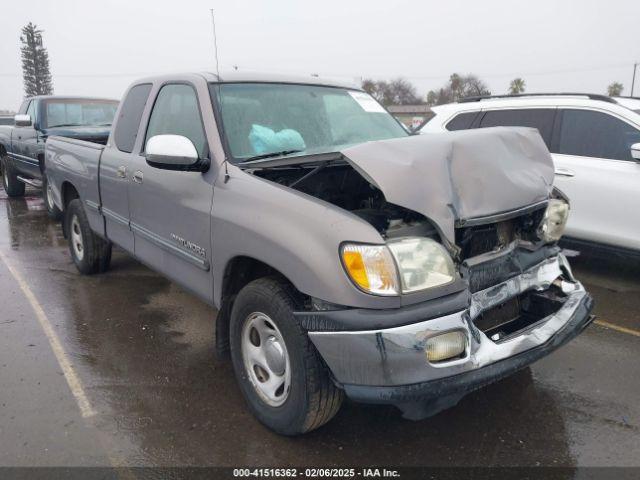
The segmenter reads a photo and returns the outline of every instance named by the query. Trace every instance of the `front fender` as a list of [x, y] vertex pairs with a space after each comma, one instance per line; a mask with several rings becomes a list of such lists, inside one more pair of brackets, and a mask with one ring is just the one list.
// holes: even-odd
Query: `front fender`
[[223, 274], [229, 261], [238, 256], [252, 257], [278, 270], [302, 293], [333, 303], [346, 306], [364, 308], [396, 308], [400, 306], [400, 297], [383, 297], [366, 294], [354, 286], [343, 269], [339, 256], [339, 245], [345, 241], [352, 241], [377, 244], [385, 243], [379, 233], [368, 223], [345, 210], [302, 193], [249, 174], [233, 166], [229, 166], [229, 182], [218, 180], [215, 186], [212, 213], [212, 232], [214, 288], [214, 300], [217, 306], [221, 304]]

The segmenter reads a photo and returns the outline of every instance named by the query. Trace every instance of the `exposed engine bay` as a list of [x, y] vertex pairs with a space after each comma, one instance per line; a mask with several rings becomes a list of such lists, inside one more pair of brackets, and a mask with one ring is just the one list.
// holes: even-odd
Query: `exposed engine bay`
[[312, 166], [304, 165], [282, 168], [275, 168], [253, 171], [256, 175], [282, 185], [292, 188], [337, 206], [351, 212], [369, 223], [385, 238], [395, 238], [403, 236], [423, 236], [438, 239], [437, 229], [421, 214], [387, 202], [379, 189], [368, 182], [349, 165], [344, 164]]

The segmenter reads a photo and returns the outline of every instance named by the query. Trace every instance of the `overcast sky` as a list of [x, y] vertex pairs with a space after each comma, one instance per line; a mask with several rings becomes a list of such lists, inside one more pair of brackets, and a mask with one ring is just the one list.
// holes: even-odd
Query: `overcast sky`
[[[48, 48], [56, 94], [94, 95], [120, 98], [127, 85], [141, 75], [177, 71], [214, 70], [214, 63], [210, 7], [215, 10], [221, 72], [236, 65], [243, 70], [309, 74], [345, 79], [406, 77], [416, 85], [421, 94], [440, 86], [452, 72], [479, 74], [494, 93], [505, 93], [510, 80], [518, 75], [526, 79], [527, 91], [585, 91], [603, 93], [610, 82], [621, 81], [629, 95], [634, 61], [640, 61], [640, 0], [467, 0], [360, 1], [342, 0], [305, 1], [283, 0], [179, 0], [14, 0], [3, 3], [0, 30], [0, 109], [16, 109], [23, 95], [19, 45], [20, 28], [31, 20], [44, 30], [44, 44]], [[640, 96], [640, 77], [635, 89]]]

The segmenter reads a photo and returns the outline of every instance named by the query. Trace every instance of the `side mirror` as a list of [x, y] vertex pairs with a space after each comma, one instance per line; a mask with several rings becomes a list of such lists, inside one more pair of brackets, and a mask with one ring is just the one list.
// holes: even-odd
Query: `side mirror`
[[636, 143], [632, 145], [631, 145], [630, 149], [631, 151], [631, 155], [634, 160], [638, 162], [640, 162], [640, 143]]
[[209, 169], [209, 160], [199, 158], [198, 153], [192, 141], [185, 137], [180, 135], [165, 134], [151, 137], [146, 143], [145, 154], [146, 161], [150, 166], [161, 169], [183, 171], [198, 171], [203, 172]]
[[32, 120], [30, 115], [26, 114], [17, 114], [14, 118], [15, 126], [20, 127], [28, 127], [32, 125]]

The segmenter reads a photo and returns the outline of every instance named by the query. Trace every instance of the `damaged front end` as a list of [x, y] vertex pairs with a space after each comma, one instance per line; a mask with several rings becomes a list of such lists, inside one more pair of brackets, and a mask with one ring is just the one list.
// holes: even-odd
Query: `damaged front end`
[[[408, 418], [419, 419], [456, 404], [465, 394], [528, 365], [573, 338], [591, 322], [592, 299], [576, 279], [557, 245], [568, 213], [568, 200], [553, 187], [553, 162], [537, 131], [500, 128], [373, 142], [352, 147], [302, 165], [294, 160], [267, 163], [270, 168], [254, 168], [253, 174], [300, 191], [348, 211], [372, 225], [380, 234], [382, 245], [358, 244], [356, 239], [345, 239], [341, 253], [345, 271], [355, 286], [370, 295], [400, 297], [401, 308], [385, 309], [341, 307], [312, 298], [310, 309], [296, 313], [337, 382], [353, 400], [371, 403], [388, 403], [398, 406]], [[354, 272], [344, 251], [354, 252], [359, 271]]]

